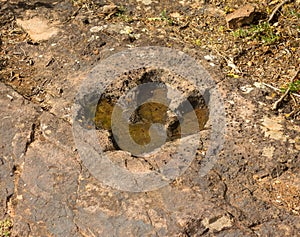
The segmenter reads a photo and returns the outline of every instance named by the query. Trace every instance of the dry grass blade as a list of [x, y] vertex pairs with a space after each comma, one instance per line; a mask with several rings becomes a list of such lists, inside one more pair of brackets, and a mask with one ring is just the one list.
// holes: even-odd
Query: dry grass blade
[[286, 0], [276, 6], [275, 9], [274, 9], [269, 17], [268, 22], [271, 22], [276, 14], [282, 6], [288, 3], [294, 1], [292, 0]]

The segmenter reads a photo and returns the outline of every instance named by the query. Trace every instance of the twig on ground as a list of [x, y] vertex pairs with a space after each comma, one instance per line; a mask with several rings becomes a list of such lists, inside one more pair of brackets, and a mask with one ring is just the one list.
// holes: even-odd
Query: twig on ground
[[285, 92], [274, 104], [272, 108], [272, 110], [277, 110], [277, 109], [279, 105], [288, 94], [289, 94], [290, 88], [288, 88]]
[[289, 118], [293, 116], [296, 117], [300, 114], [300, 110], [298, 109], [299, 110], [295, 109], [294, 110], [285, 116], [288, 118]]
[[243, 74], [242, 70], [237, 66], [234, 64], [234, 60], [227, 56], [226, 56], [219, 51], [216, 47], [211, 47], [211, 49], [215, 51], [218, 55], [226, 61], [227, 65], [228, 66], [235, 70], [235, 72]]
[[51, 65], [51, 64], [55, 62], [55, 60], [52, 56], [51, 59], [46, 63], [45, 67], [47, 67]]
[[290, 2], [292, 0], [286, 0], [276, 6], [275, 9], [274, 9], [269, 17], [268, 22], [271, 22], [276, 14], [282, 6]]
[[[290, 92], [291, 87], [289, 86], [287, 90], [285, 92], [274, 104], [272, 108], [273, 110], [277, 110], [277, 109], [279, 105], [283, 100]], [[300, 71], [300, 65], [298, 69], [297, 70], [297, 71], [294, 76], [291, 80], [290, 83], [293, 83], [294, 81], [297, 77]]]
[[296, 107], [298, 104], [298, 103], [294, 95], [291, 93], [290, 96], [291, 94], [291, 98], [292, 98], [295, 105]]
[[291, 80], [291, 83], [293, 83], [297, 77], [300, 72], [300, 66], [299, 66], [294, 76]]
[[[266, 83], [263, 83], [261, 84], [272, 89], [279, 92], [282, 91], [280, 89], [275, 87], [271, 85]], [[290, 93], [294, 96], [300, 98], [300, 95], [295, 93]]]
[[272, 89], [276, 91], [281, 91], [281, 90], [271, 85], [266, 83], [263, 83], [261, 84]]
[[79, 6], [65, 21], [62, 23], [68, 23], [69, 21], [77, 16], [79, 12], [82, 8], [82, 6]]

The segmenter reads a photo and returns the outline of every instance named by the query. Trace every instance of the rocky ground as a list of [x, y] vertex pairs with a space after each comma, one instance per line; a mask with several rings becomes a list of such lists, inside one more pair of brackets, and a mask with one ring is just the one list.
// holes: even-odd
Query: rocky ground
[[[300, 1], [242, 1], [238, 0], [218, 1], [172, 1], [140, 0], [120, 1], [84, 0], [38, 1], [0, 0], [0, 48], [0, 109], [1, 113], [0, 132], [0, 236], [299, 236], [300, 230], [300, 141], [299, 137], [300, 125], [300, 75], [299, 71], [300, 57]], [[208, 71], [215, 82], [218, 94], [222, 98], [226, 114], [226, 125], [225, 142], [216, 162], [206, 175], [201, 174], [201, 163], [210, 144], [209, 135], [213, 128], [211, 118], [201, 120], [207, 108], [194, 108], [203, 130], [199, 132], [201, 141], [195, 158], [185, 172], [167, 185], [153, 191], [139, 192], [120, 191], [100, 182], [82, 161], [74, 141], [73, 132], [72, 105], [82, 83], [94, 67], [117, 52], [142, 46], [162, 46], [182, 51], [192, 57]], [[112, 161], [133, 172], [158, 169], [147, 159], [139, 159], [121, 150], [111, 138], [110, 127], [105, 122], [112, 110], [113, 100], [103, 100], [98, 108], [100, 125], [97, 131], [100, 144], [105, 145]], [[135, 81], [145, 77], [150, 72], [144, 69], [140, 71], [131, 71], [119, 78]], [[132, 127], [133, 136], [143, 144], [148, 140], [140, 140], [141, 128]], [[106, 95], [117, 95], [120, 83], [116, 83]], [[149, 116], [146, 108], [139, 116], [142, 121]], [[179, 90], [186, 90], [186, 85], [178, 83]], [[149, 122], [162, 121], [151, 115]], [[162, 79], [158, 71], [150, 75]], [[167, 157], [168, 147], [162, 153]]]

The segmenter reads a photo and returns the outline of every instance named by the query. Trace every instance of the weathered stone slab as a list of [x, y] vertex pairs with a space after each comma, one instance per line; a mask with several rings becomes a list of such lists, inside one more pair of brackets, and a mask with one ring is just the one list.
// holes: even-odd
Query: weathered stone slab
[[[15, 219], [14, 234], [24, 233], [23, 237], [29, 235], [40, 236], [50, 235], [59, 236], [79, 236], [77, 232], [77, 228], [73, 221], [74, 215], [73, 210], [76, 205], [78, 180], [81, 167], [77, 160], [78, 158], [72, 146], [72, 137], [70, 125], [64, 121], [46, 112], [41, 115], [40, 125], [36, 139], [31, 145], [24, 157], [25, 162], [19, 179], [15, 211], [16, 218]], [[30, 226], [30, 232], [26, 233], [26, 226]]]
[[22, 163], [23, 157], [28, 147], [32, 140], [37, 118], [39, 116], [40, 110], [38, 107], [29, 102], [16, 92], [2, 83], [0, 83], [0, 112], [1, 116], [0, 125], [0, 220], [8, 211], [8, 202], [14, 192], [14, 181], [15, 179], [14, 174], [18, 168]]

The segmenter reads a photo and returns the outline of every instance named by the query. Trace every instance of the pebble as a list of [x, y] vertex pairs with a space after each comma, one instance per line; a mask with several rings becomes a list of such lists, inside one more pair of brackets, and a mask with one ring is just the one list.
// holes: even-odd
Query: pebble
[[95, 33], [102, 31], [105, 27], [103, 26], [95, 26], [90, 28], [90, 32]]

